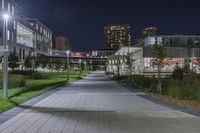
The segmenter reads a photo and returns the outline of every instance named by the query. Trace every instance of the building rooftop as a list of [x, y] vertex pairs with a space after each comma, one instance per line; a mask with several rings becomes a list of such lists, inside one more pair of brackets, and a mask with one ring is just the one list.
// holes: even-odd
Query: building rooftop
[[47, 31], [48, 29], [48, 32], [53, 33], [50, 29], [41, 22], [36, 18], [27, 18], [27, 17], [23, 19], [26, 21], [34, 21], [39, 24], [43, 26]]

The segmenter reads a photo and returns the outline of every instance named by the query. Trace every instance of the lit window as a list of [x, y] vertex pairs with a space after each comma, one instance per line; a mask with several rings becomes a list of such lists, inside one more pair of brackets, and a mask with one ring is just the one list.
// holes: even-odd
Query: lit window
[[19, 23], [17, 23], [17, 43], [20, 44], [30, 47], [33, 47], [33, 31], [31, 30]]

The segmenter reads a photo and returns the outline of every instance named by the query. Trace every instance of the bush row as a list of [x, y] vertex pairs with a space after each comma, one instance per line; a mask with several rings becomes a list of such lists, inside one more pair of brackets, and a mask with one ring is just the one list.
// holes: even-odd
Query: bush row
[[[161, 79], [162, 87], [162, 94], [170, 96], [174, 98], [192, 100], [196, 100], [200, 101], [200, 84], [199, 79], [200, 81], [200, 75], [194, 74], [186, 74], [181, 80], [175, 79], [174, 80], [173, 76], [167, 78], [163, 78]], [[156, 88], [158, 87], [156, 87], [158, 83], [158, 79], [154, 77], [153, 78], [147, 77], [140, 75], [135, 75], [130, 77], [128, 76], [124, 77], [120, 77], [120, 80], [125, 79], [126, 82], [132, 86], [142, 90], [144, 91], [156, 93], [158, 92]]]

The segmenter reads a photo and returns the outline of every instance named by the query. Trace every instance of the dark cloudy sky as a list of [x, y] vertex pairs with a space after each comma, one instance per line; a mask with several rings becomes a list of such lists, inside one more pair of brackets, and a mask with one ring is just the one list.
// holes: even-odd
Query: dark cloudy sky
[[17, 10], [19, 14], [23, 14], [29, 17], [35, 17], [37, 18], [46, 25], [57, 35], [61, 34], [65, 35], [69, 37], [71, 41], [71, 46], [73, 50], [89, 50], [93, 49], [102, 48], [104, 45], [103, 26], [115, 24], [131, 24], [132, 28], [132, 34], [133, 38], [140, 36], [141, 29], [146, 26], [157, 26], [160, 34], [172, 34], [176, 33], [183, 34], [191, 34], [200, 33], [200, 2], [193, 0], [150, 0], [93, 0], [15, 0], [20, 1]]

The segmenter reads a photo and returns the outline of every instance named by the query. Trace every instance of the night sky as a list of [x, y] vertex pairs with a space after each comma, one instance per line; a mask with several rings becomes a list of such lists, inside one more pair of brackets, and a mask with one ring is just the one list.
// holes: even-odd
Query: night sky
[[81, 51], [88, 50], [92, 50], [104, 47], [104, 43], [103, 26], [117, 24], [131, 24], [132, 28], [132, 35], [134, 39], [141, 35], [141, 29], [147, 26], [155, 26], [159, 29], [159, 34], [191, 34], [200, 33], [200, 2], [192, 0], [187, 0], [185, 3], [184, 0], [147, 0], [119, 0], [62, 0], [15, 0], [20, 1], [17, 10], [18, 14], [22, 14], [28, 17], [33, 17], [37, 18], [54, 32], [54, 35], [66, 35], [70, 39], [71, 43], [72, 50], [77, 50]]

